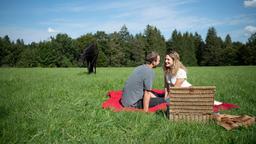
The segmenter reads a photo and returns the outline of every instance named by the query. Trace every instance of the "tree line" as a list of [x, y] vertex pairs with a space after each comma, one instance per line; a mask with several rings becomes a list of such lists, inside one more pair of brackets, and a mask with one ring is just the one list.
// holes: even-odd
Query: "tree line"
[[229, 34], [223, 40], [218, 36], [215, 27], [209, 27], [205, 40], [200, 36], [197, 32], [193, 34], [188, 32], [182, 33], [176, 30], [173, 31], [170, 39], [166, 40], [161, 33], [160, 30], [153, 26], [147, 25], [143, 33], [141, 33], [134, 35], [130, 34], [126, 26], [124, 24], [120, 30], [120, 31], [107, 34], [103, 31], [98, 31], [94, 34], [88, 33], [77, 38], [73, 39], [66, 34], [59, 33], [55, 37], [51, 37], [48, 41], [33, 42], [26, 45], [22, 39], [17, 39], [15, 42], [10, 40], [9, 36], [0, 37], [0, 66], [3, 67], [73, 67], [82, 66], [80, 56], [86, 46], [90, 45], [92, 43], [96, 43], [99, 50], [99, 54], [97, 62], [97, 66], [106, 67], [136, 66], [142, 64], [147, 53], [151, 51], [155, 51], [159, 53], [163, 59], [166, 53], [172, 50], [176, 51], [180, 54], [181, 60], [186, 66], [213, 66], [236, 65], [256, 65], [256, 33], [252, 34], [246, 43], [244, 44], [240, 42], [233, 42]]

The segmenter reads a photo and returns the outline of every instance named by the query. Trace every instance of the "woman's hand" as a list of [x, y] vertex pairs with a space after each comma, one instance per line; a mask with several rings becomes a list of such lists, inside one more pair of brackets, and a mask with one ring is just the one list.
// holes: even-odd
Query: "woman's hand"
[[165, 93], [164, 97], [165, 99], [168, 98], [168, 88], [165, 88]]

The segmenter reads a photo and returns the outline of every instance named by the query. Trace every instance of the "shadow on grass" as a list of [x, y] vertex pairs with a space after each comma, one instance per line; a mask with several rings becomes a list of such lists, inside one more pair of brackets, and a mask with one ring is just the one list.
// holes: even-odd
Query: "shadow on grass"
[[5, 107], [1, 106], [0, 107], [0, 119], [2, 119], [7, 116], [8, 116], [8, 111]]
[[86, 71], [82, 71], [76, 74], [79, 76], [88, 75], [88, 72]]
[[159, 110], [155, 112], [155, 114], [163, 118], [164, 118], [168, 119], [168, 115], [166, 110]]
[[79, 76], [88, 75], [96, 75], [94, 72], [90, 74], [87, 72], [87, 70], [83, 71], [80, 72], [76, 74]]

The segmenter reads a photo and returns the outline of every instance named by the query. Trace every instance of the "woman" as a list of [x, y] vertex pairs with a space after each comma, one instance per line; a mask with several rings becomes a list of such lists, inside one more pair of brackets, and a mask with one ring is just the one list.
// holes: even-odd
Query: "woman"
[[[163, 65], [165, 83], [165, 97], [169, 102], [168, 98], [168, 94], [170, 86], [171, 87], [188, 87], [193, 86], [185, 79], [187, 79], [187, 75], [185, 66], [184, 66], [180, 60], [179, 54], [177, 52], [173, 51], [166, 55], [165, 60], [164, 67]], [[214, 105], [219, 105], [223, 103], [215, 100], [214, 101]]]
[[179, 54], [177, 52], [173, 51], [166, 55], [164, 64], [163, 69], [164, 73], [165, 89], [165, 98], [167, 98], [168, 92], [170, 87], [188, 87], [193, 86], [185, 79], [187, 79], [187, 75], [185, 66], [184, 66], [180, 60]]

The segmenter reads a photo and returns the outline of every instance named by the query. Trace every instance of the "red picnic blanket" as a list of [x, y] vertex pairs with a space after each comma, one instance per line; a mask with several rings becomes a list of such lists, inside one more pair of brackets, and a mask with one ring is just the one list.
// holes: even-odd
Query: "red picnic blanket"
[[[115, 112], [124, 111], [142, 111], [142, 109], [130, 108], [123, 107], [120, 103], [120, 100], [122, 96], [122, 91], [120, 90], [116, 90], [118, 91], [109, 91], [107, 95], [109, 96], [109, 99], [108, 99], [102, 103], [102, 108], [107, 109], [107, 108], [111, 109]], [[229, 103], [224, 103], [224, 102], [218, 105], [214, 105], [213, 110], [214, 112], [218, 112], [222, 110], [228, 110], [234, 108], [239, 108], [239, 106]], [[165, 110], [167, 106], [167, 103], [164, 103], [157, 105], [153, 107], [149, 108], [149, 112], [155, 112], [159, 110]], [[153, 89], [154, 92], [161, 94], [165, 93], [164, 92], [163, 90]]]

